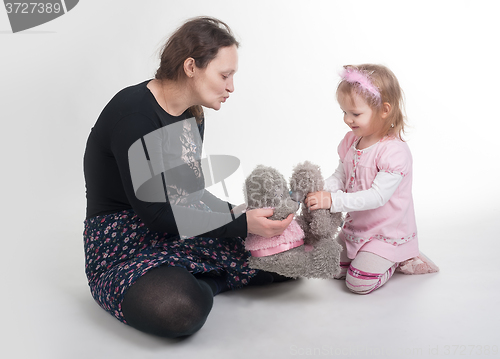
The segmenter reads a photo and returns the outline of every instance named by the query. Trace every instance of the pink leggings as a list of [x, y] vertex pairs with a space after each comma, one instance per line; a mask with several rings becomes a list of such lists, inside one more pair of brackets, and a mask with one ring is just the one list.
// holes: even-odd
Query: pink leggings
[[373, 253], [360, 251], [353, 260], [347, 258], [345, 243], [339, 239], [339, 242], [343, 247], [340, 260], [341, 272], [335, 279], [345, 278], [348, 289], [354, 293], [359, 294], [368, 294], [379, 288], [391, 278], [399, 264], [390, 261]]

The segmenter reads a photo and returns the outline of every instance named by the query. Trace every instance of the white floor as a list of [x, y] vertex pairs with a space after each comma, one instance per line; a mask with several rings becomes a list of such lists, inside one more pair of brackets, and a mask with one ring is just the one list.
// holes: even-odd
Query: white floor
[[[85, 279], [80, 228], [56, 234], [48, 230], [36, 240], [29, 240], [28, 256], [32, 264], [11, 266], [14, 270], [3, 269], [3, 276], [12, 290], [3, 293], [4, 311], [2, 322], [3, 330], [1, 352], [9, 354], [9, 358], [248, 358], [328, 357], [386, 358], [457, 357], [498, 357], [499, 287], [497, 255], [489, 248], [498, 248], [498, 216], [493, 212], [488, 216], [474, 219], [458, 214], [438, 227], [431, 219], [419, 224], [422, 238], [434, 233], [439, 236], [439, 241], [424, 241], [421, 247], [441, 268], [440, 273], [416, 276], [397, 274], [382, 288], [367, 296], [354, 295], [347, 291], [343, 281], [303, 279], [259, 288], [249, 288], [219, 295], [215, 299], [213, 310], [204, 327], [192, 337], [182, 340], [166, 340], [141, 333], [120, 323], [97, 306], [91, 297]], [[7, 250], [3, 254], [7, 264], [12, 262], [20, 245], [7, 240]], [[487, 245], [481, 252], [475, 244], [481, 237]], [[43, 242], [52, 244], [48, 248]]]

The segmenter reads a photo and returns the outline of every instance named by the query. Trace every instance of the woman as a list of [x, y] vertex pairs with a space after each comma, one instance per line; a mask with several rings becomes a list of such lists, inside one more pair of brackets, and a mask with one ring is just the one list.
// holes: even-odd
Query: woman
[[[204, 186], [200, 167], [201, 143], [194, 141], [198, 137], [202, 139], [205, 125], [202, 106], [218, 110], [234, 90], [233, 79], [238, 64], [237, 49], [239, 45], [226, 24], [214, 18], [196, 18], [182, 25], [166, 43], [155, 78], [122, 90], [104, 108], [89, 136], [84, 158], [84, 169], [87, 192], [87, 211], [84, 234], [86, 258], [86, 271], [92, 295], [99, 305], [123, 322], [145, 332], [167, 337], [178, 337], [192, 334], [203, 326], [213, 304], [213, 296], [222, 291], [247, 285], [267, 283], [282, 279], [276, 275], [249, 269], [246, 264], [247, 253], [243, 247], [243, 238], [249, 233], [270, 237], [281, 233], [292, 220], [293, 215], [280, 222], [267, 219], [274, 211], [263, 209], [250, 210], [224, 225], [187, 238], [178, 230], [174, 214], [180, 214], [191, 223], [218, 223], [222, 212], [228, 212], [228, 204], [203, 190], [194, 192], [186, 188], [186, 183]], [[143, 148], [150, 167], [154, 167], [153, 158], [158, 155], [165, 161], [178, 164], [176, 174], [179, 182], [164, 182], [161, 191], [168, 200], [143, 200], [135, 177], [142, 175], [132, 160], [132, 148]], [[180, 128], [179, 134], [172, 135], [173, 128]], [[166, 133], [166, 137], [156, 136], [160, 132]]]

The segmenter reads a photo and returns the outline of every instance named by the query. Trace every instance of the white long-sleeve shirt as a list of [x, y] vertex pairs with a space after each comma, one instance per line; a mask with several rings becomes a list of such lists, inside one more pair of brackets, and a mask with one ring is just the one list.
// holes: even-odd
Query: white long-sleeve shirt
[[343, 212], [360, 211], [378, 208], [384, 205], [392, 196], [403, 179], [402, 175], [395, 173], [383, 172], [379, 172], [376, 176], [372, 184], [371, 188], [353, 193], [348, 193], [344, 192], [345, 186], [345, 176], [343, 163], [339, 160], [339, 165], [333, 174], [325, 180], [325, 191], [331, 192], [332, 204], [330, 210], [332, 213], [337, 212]]

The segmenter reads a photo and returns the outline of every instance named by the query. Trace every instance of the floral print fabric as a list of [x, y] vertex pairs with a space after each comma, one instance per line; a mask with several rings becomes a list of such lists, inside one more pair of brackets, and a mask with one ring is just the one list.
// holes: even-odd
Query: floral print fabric
[[244, 247], [243, 238], [217, 238], [193, 237], [184, 239], [164, 233], [151, 233], [133, 210], [126, 210], [121, 212], [107, 215], [97, 216], [84, 221], [85, 268], [92, 296], [100, 306], [126, 324], [121, 309], [121, 303], [128, 288], [139, 278], [150, 270], [161, 265], [184, 267], [193, 274], [198, 273], [226, 274], [226, 282], [231, 289], [245, 286], [257, 271], [248, 267], [247, 263], [248, 253]]

